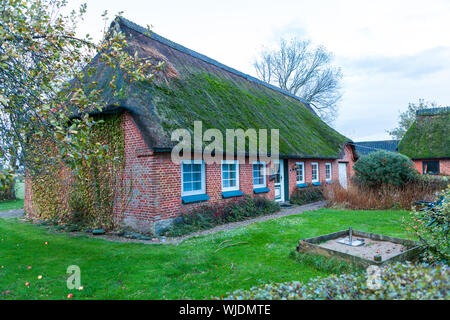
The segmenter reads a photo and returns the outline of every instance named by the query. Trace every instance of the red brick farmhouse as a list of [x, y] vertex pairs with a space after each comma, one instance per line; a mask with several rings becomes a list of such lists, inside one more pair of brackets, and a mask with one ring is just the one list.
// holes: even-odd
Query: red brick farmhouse
[[422, 174], [443, 175], [450, 175], [450, 107], [443, 107], [439, 108], [430, 108], [417, 111], [416, 120], [407, 131], [398, 145], [398, 152], [406, 155], [412, 159], [418, 172]]
[[[281, 202], [287, 202], [295, 188], [307, 188], [311, 186], [334, 182], [347, 186], [355, 159], [354, 149], [350, 140], [332, 129], [317, 116], [307, 102], [284, 91], [168, 40], [154, 33], [148, 34], [147, 30], [121, 17], [118, 24], [126, 35], [130, 50], [136, 51], [140, 57], [147, 56], [157, 61], [164, 61], [165, 66], [152, 83], [123, 84], [117, 99], [103, 110], [104, 114], [120, 114], [122, 118], [125, 164], [122, 179], [131, 182], [132, 191], [126, 200], [128, 204], [122, 214], [124, 223], [141, 231], [151, 231], [157, 234], [183, 212], [191, 210], [199, 205], [235, 199], [244, 195], [263, 197]], [[225, 134], [226, 129], [279, 129], [279, 145], [280, 157], [278, 169], [269, 169], [264, 161], [250, 162], [225, 161], [219, 164], [206, 164], [201, 160], [176, 164], [171, 159], [171, 151], [176, 143], [171, 140], [171, 131], [184, 127], [192, 133], [194, 121], [202, 121], [203, 129], [216, 128]], [[98, 82], [108, 83], [114, 73], [105, 66], [99, 66]], [[31, 190], [27, 187], [26, 208], [28, 212], [33, 211]], [[122, 195], [117, 195], [117, 204], [124, 200]]]

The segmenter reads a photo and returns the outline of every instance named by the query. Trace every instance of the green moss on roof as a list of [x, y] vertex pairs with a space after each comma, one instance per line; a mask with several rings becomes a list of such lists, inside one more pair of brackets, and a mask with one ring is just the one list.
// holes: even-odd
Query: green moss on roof
[[450, 113], [443, 113], [435, 115], [419, 116], [413, 124], [407, 131], [398, 146], [398, 151], [413, 159], [428, 158], [450, 157]]
[[167, 134], [178, 128], [186, 128], [192, 132], [194, 121], [202, 121], [204, 130], [211, 128], [218, 129], [225, 135], [225, 129], [267, 129], [270, 135], [270, 129], [279, 129], [280, 135], [280, 153], [284, 155], [293, 155], [309, 157], [338, 157], [344, 144], [348, 139], [335, 131], [313, 114], [300, 102], [268, 89], [263, 89], [256, 85], [235, 79], [229, 79], [205, 72], [191, 74], [183, 79], [174, 79], [165, 85], [147, 85], [144, 89], [152, 98], [155, 112], [161, 120], [161, 126]]

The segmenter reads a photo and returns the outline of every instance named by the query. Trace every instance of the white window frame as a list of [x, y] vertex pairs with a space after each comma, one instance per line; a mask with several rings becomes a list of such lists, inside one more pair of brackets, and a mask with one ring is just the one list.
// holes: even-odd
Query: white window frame
[[[206, 194], [206, 179], [205, 162], [202, 160], [182, 160], [181, 163], [181, 195], [184, 196], [197, 195], [202, 194]], [[201, 164], [201, 190], [187, 191], [183, 191], [184, 183], [184, 179], [183, 164]]]
[[[231, 191], [239, 190], [239, 185], [240, 187], [239, 180], [239, 161], [237, 160], [222, 160], [221, 163], [221, 172], [222, 192]], [[236, 186], [230, 187], [224, 187], [223, 174], [223, 164], [236, 164]]]
[[[319, 182], [319, 166], [318, 162], [312, 162], [311, 165], [311, 174], [312, 182]], [[317, 166], [317, 178], [315, 179], [313, 179], [313, 167], [316, 166]]]
[[[325, 163], [325, 169], [326, 181], [331, 181], [332, 179], [332, 163]], [[329, 165], [329, 171], [330, 175], [331, 176], [327, 177], [327, 168]]]
[[[252, 166], [252, 178], [253, 188], [262, 188], [266, 187], [266, 163], [261, 161], [253, 161]], [[263, 184], [254, 184], [253, 166], [253, 165], [262, 164], [263, 166]]]
[[302, 178], [303, 178], [302, 180], [298, 180], [298, 176], [297, 171], [296, 169], [296, 174], [297, 184], [300, 184], [305, 183], [305, 166], [304, 162], [296, 162], [297, 167], [298, 165], [302, 165]]

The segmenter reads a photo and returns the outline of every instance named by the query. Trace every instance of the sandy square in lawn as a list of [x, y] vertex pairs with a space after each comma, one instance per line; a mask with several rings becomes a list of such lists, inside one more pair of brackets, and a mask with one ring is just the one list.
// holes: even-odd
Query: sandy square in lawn
[[375, 240], [363, 237], [353, 236], [353, 239], [363, 239], [366, 243], [363, 245], [358, 247], [354, 247], [339, 243], [338, 240], [346, 238], [348, 236], [345, 236], [329, 240], [318, 245], [320, 246], [329, 249], [345, 253], [367, 259], [374, 260], [374, 256], [377, 255], [377, 250], [381, 256], [383, 261], [388, 259], [407, 250], [408, 248], [401, 244], [394, 243], [387, 241], [383, 241]]

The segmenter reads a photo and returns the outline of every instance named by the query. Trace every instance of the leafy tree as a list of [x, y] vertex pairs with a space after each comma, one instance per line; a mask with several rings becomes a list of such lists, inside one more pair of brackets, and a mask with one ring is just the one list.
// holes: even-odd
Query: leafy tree
[[15, 197], [14, 180], [15, 182], [16, 175], [13, 170], [2, 167], [1, 162], [0, 163], [0, 201], [14, 199]]
[[[104, 30], [104, 38], [97, 43], [88, 35], [81, 37], [76, 34], [77, 26], [83, 19], [86, 9], [86, 4], [68, 14], [62, 13], [68, 3], [64, 0], [0, 0], [1, 7], [0, 20], [0, 135], [3, 139], [0, 154], [17, 159], [26, 165], [30, 172], [47, 168], [52, 164], [62, 162], [75, 170], [82, 164], [89, 165], [89, 161], [98, 161], [106, 156], [105, 147], [90, 139], [89, 131], [99, 122], [88, 115], [93, 111], [101, 111], [106, 104], [100, 87], [94, 82], [87, 83], [86, 77], [95, 72], [95, 64], [89, 64], [95, 56], [96, 61], [119, 71], [124, 81], [151, 80], [156, 69], [161, 68], [162, 64], [156, 65], [132, 52], [115, 18], [109, 28]], [[48, 145], [40, 142], [49, 142], [58, 152], [49, 155], [46, 151]], [[108, 85], [114, 89], [118, 80], [115, 76]], [[108, 19], [106, 11], [103, 17], [106, 23]]]
[[358, 181], [365, 184], [370, 187], [380, 187], [384, 185], [402, 186], [411, 181], [416, 177], [417, 173], [411, 160], [407, 157], [398, 153], [381, 150], [361, 156], [353, 167], [355, 171], [355, 176]]
[[403, 224], [411, 235], [418, 238], [426, 249], [425, 258], [430, 261], [443, 261], [448, 264], [450, 260], [450, 249], [448, 236], [450, 223], [450, 186], [440, 194], [444, 199], [440, 204], [428, 210], [413, 210], [408, 217], [403, 220]]
[[401, 140], [406, 132], [416, 119], [416, 112], [424, 109], [437, 107], [437, 104], [434, 102], [426, 102], [422, 99], [419, 99], [419, 104], [413, 103], [409, 103], [406, 111], [400, 113], [399, 118], [399, 122], [397, 127], [391, 130], [387, 130], [387, 133], [394, 139]]
[[261, 52], [260, 57], [253, 63], [258, 76], [263, 81], [276, 85], [285, 90], [308, 101], [320, 117], [327, 122], [331, 122], [337, 117], [337, 103], [341, 98], [339, 82], [342, 77], [341, 69], [332, 66], [332, 54], [326, 51], [324, 47], [320, 46], [316, 48], [312, 48], [310, 41], [301, 41], [294, 39], [288, 41], [281, 39], [278, 49], [272, 50], [268, 50]]

